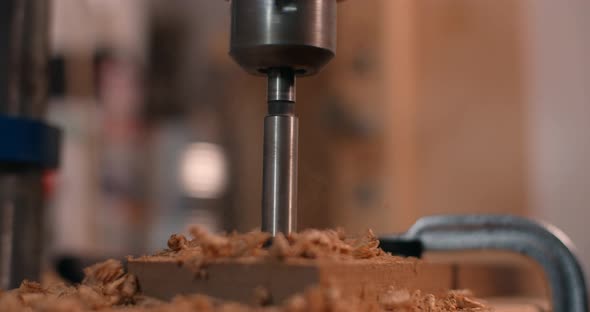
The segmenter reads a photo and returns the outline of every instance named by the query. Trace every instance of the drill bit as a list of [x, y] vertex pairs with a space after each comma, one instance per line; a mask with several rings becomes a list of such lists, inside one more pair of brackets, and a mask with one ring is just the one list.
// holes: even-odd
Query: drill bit
[[295, 72], [289, 68], [273, 68], [268, 71], [268, 114], [265, 119], [264, 128], [263, 171], [262, 218], [262, 230], [269, 232], [274, 236], [280, 232], [286, 234], [296, 230], [297, 210], [297, 181], [298, 143], [298, 118], [294, 115], [295, 93]]

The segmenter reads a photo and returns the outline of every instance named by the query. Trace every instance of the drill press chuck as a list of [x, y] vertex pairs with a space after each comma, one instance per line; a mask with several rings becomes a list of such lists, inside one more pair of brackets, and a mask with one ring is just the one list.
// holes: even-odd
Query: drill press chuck
[[262, 220], [262, 230], [275, 235], [280, 232], [287, 234], [296, 230], [297, 198], [298, 120], [294, 113], [295, 97], [295, 77], [315, 74], [334, 57], [336, 45], [336, 12], [337, 0], [233, 0], [231, 6], [231, 31], [230, 54], [237, 63], [248, 72], [254, 75], [267, 76], [268, 82], [267, 100], [268, 104], [268, 113], [264, 125]]

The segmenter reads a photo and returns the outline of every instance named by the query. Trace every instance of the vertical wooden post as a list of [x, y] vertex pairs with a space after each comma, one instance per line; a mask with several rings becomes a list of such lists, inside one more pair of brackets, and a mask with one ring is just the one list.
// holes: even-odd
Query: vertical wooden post
[[392, 191], [387, 193], [393, 210], [392, 230], [403, 230], [409, 227], [418, 216], [416, 200], [417, 193], [416, 168], [417, 164], [416, 145], [417, 66], [416, 33], [417, 20], [416, 1], [408, 0], [383, 1], [384, 6], [382, 19], [383, 35], [381, 39], [384, 43], [381, 57], [384, 65], [383, 78], [384, 103], [383, 108], [391, 121], [385, 129], [385, 134], [389, 143], [385, 152], [389, 161], [387, 165]]

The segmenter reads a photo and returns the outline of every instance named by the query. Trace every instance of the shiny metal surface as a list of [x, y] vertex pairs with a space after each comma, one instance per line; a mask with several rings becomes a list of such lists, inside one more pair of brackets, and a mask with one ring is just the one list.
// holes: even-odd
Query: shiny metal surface
[[17, 288], [24, 279], [39, 280], [43, 253], [43, 209], [41, 173], [37, 171], [10, 173], [3, 171], [0, 175], [0, 288], [5, 289]]
[[266, 75], [268, 79], [268, 115], [265, 120], [264, 135], [262, 229], [274, 235], [279, 232], [287, 233], [296, 230], [297, 191], [298, 121], [294, 114], [295, 92], [295, 75], [303, 76], [315, 74], [334, 57], [336, 48], [337, 0], [233, 0], [231, 4], [231, 25], [230, 54], [236, 62], [248, 72], [255, 75]]
[[268, 88], [267, 92], [268, 112], [269, 115], [294, 115], [295, 93], [295, 74], [293, 70], [289, 68], [281, 68], [273, 69], [275, 68], [268, 70]]
[[[40, 120], [45, 115], [47, 94], [48, 22], [48, 12], [49, 0], [2, 0], [0, 4], [0, 75], [0, 114], [13, 117], [23, 117]], [[42, 251], [43, 241], [43, 220], [44, 204], [42, 198], [42, 175], [39, 169], [1, 163], [0, 168], [0, 288], [17, 288], [23, 279], [39, 280], [43, 255]]]
[[400, 236], [387, 236], [380, 239], [383, 245], [402, 244], [414, 241], [420, 243], [424, 251], [502, 250], [515, 252], [531, 258], [540, 264], [543, 268], [550, 285], [553, 312], [589, 312], [586, 283], [582, 269], [573, 252], [574, 246], [565, 234], [553, 226], [514, 216], [502, 215], [448, 215], [426, 217], [421, 219], [404, 234]]
[[46, 110], [48, 49], [49, 43], [48, 28], [48, 14], [49, 0], [1, 0], [0, 5], [0, 31], [0, 114], [17, 117], [27, 117], [35, 119], [43, 119]]
[[262, 218], [262, 230], [270, 232], [273, 236], [280, 232], [287, 234], [296, 230], [297, 222], [297, 199], [298, 133], [298, 120], [296, 116], [280, 115], [272, 115], [265, 118], [264, 134], [263, 169]]
[[269, 68], [289, 67], [294, 69], [298, 75], [312, 75], [319, 71], [334, 56], [336, 47], [336, 30], [337, 4], [335, 0], [239, 0], [231, 2], [231, 27], [230, 54], [247, 72], [258, 75], [264, 75]]
[[268, 70], [268, 85], [267, 98], [268, 102], [279, 101], [295, 102], [295, 75], [294, 71], [290, 68], [273, 68]]
[[267, 94], [268, 108], [268, 115], [265, 119], [264, 134], [263, 173], [262, 231], [270, 232], [273, 236], [280, 232], [287, 234], [296, 230], [297, 198], [298, 120], [294, 115], [295, 93], [295, 72], [289, 68], [270, 68], [268, 72], [268, 90]]

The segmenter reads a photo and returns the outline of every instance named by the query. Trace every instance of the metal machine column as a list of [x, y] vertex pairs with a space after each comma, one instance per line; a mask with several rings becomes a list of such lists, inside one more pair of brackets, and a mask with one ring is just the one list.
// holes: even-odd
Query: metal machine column
[[2, 0], [0, 4], [0, 288], [7, 289], [18, 287], [23, 279], [38, 280], [40, 273], [42, 257], [43, 235], [43, 198], [42, 175], [45, 168], [54, 168], [57, 164], [58, 130], [43, 123], [41, 118], [45, 115], [47, 94], [48, 16], [48, 0]]

